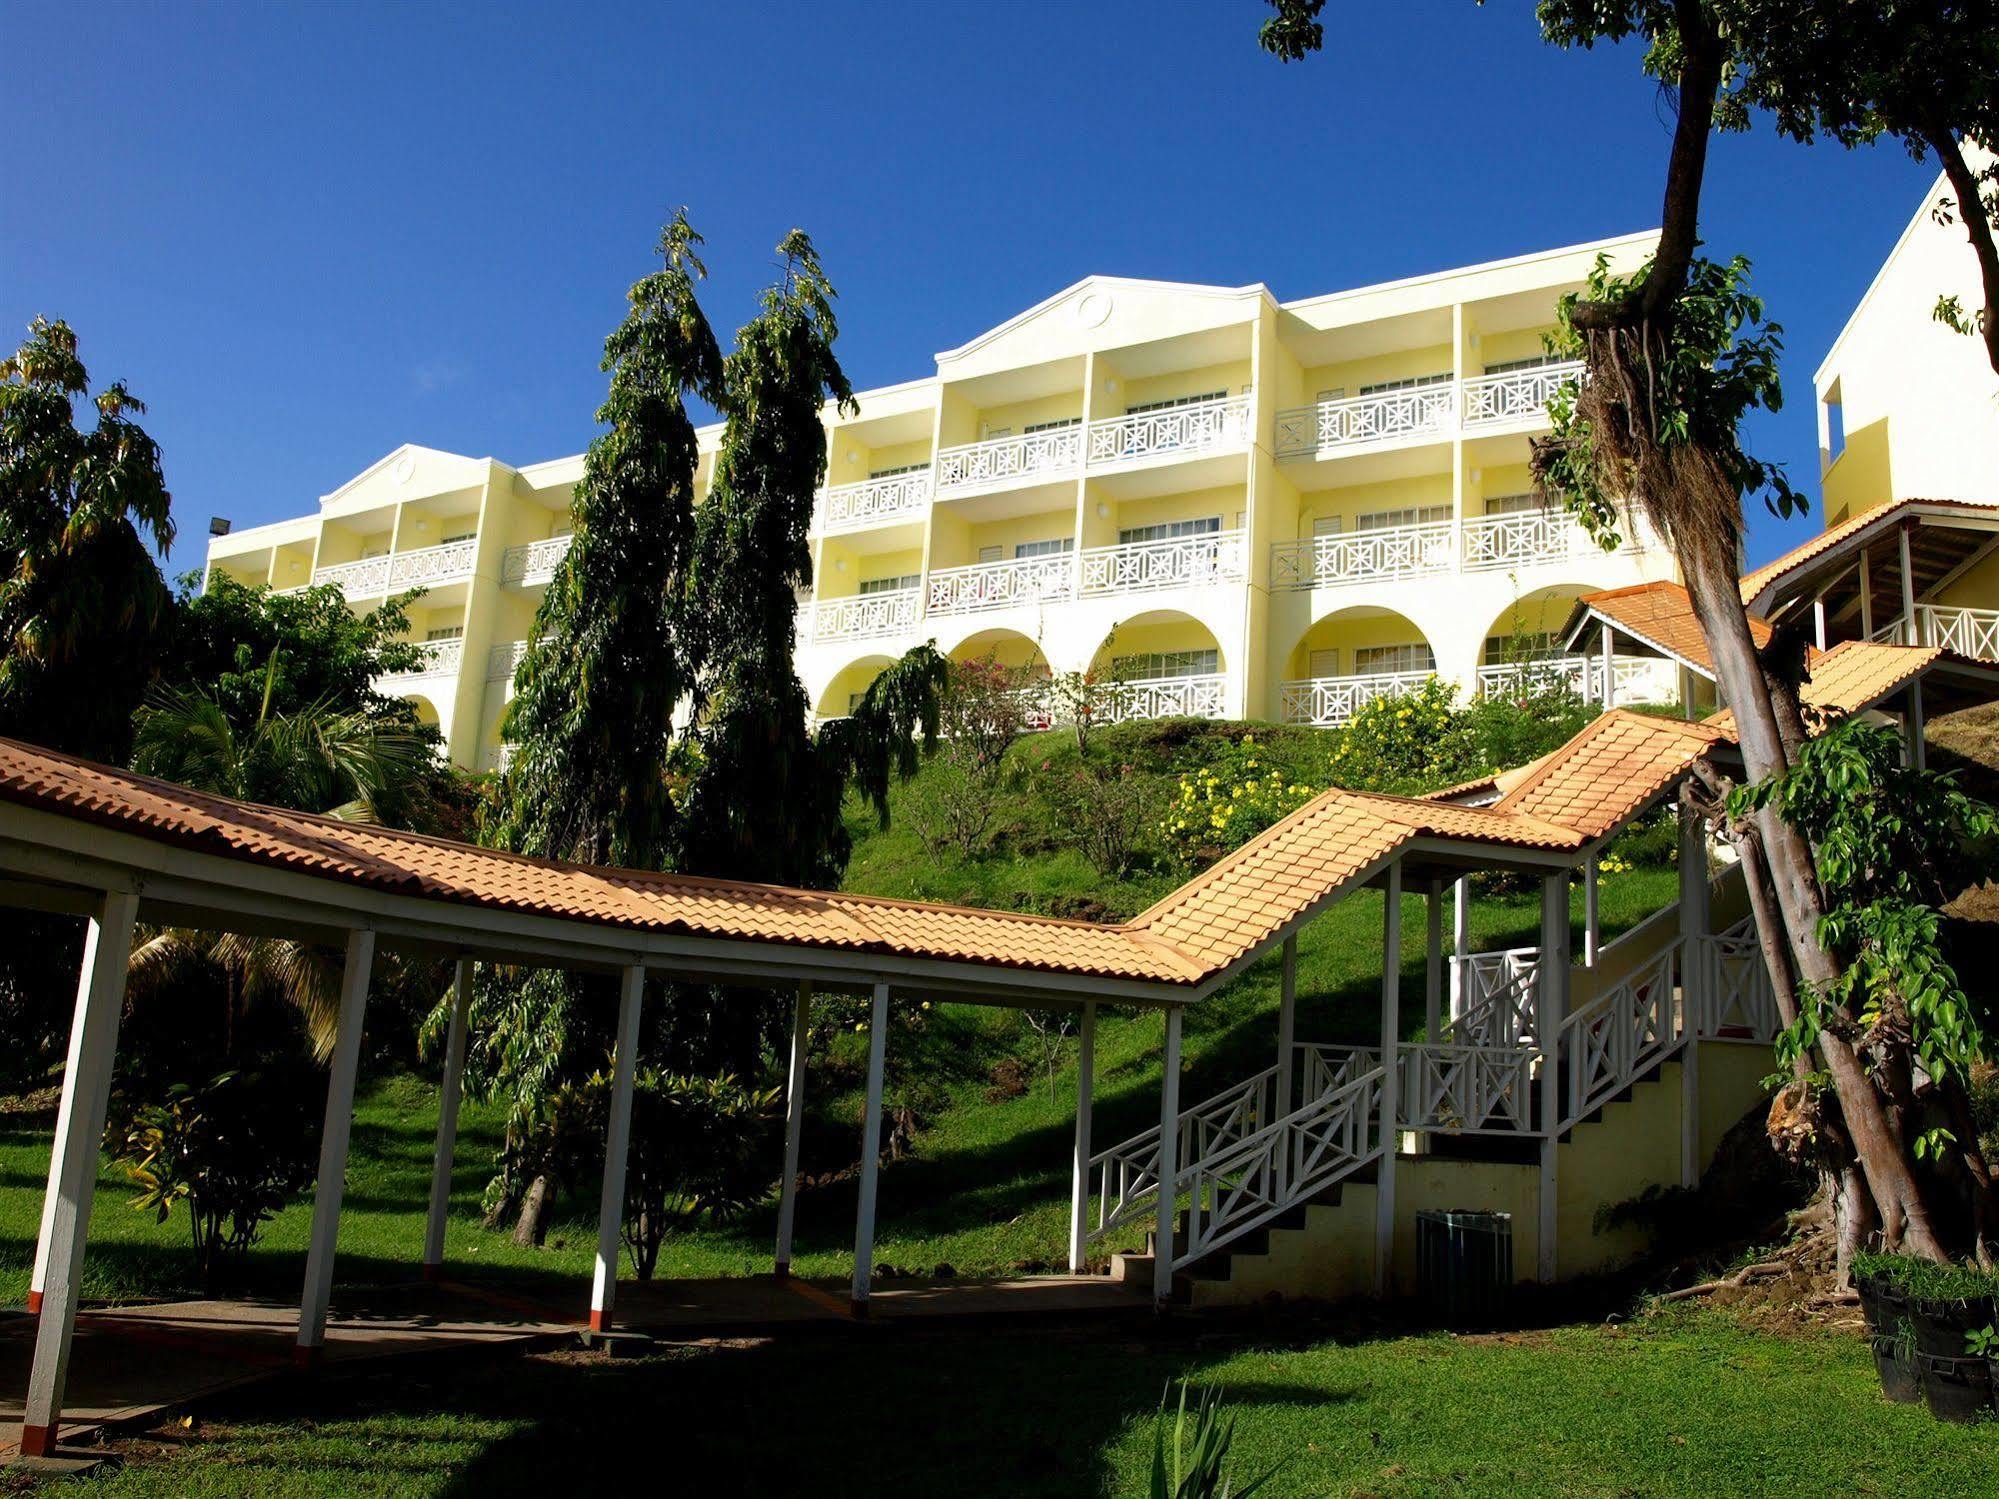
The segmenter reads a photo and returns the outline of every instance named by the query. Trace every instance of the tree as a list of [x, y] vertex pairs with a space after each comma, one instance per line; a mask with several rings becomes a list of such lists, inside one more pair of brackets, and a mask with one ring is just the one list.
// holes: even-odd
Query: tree
[[[35, 319], [17, 353], [0, 362], [0, 732], [101, 761], [121, 762], [130, 743], [131, 719], [153, 667], [157, 637], [169, 609], [169, 594], [146, 542], [164, 558], [175, 535], [158, 446], [131, 418], [146, 408], [118, 381], [92, 398], [76, 335], [66, 323]], [[77, 426], [77, 403], [88, 399], [98, 418], [88, 431]]]
[[[1793, 34], [1776, 5], [1737, 0], [1542, 0], [1537, 12], [1544, 38], [1567, 49], [1637, 39], [1646, 45], [1644, 69], [1677, 95], [1658, 248], [1638, 275], [1617, 278], [1600, 265], [1585, 296], [1566, 300], [1561, 312], [1567, 351], [1581, 356], [1585, 372], [1554, 407], [1555, 435], [1535, 448], [1536, 480], [1566, 503], [1594, 533], [1609, 541], [1626, 505], [1637, 505], [1672, 546], [1737, 724], [1739, 744], [1751, 781], [1769, 783], [1792, 767], [1807, 737], [1797, 691], [1803, 642], [1784, 631], [1761, 654], [1754, 644], [1735, 580], [1745, 495], [1761, 491], [1780, 514], [1799, 503], [1777, 469], [1746, 454], [1737, 439], [1738, 422], [1752, 408], [1777, 409], [1779, 332], [1747, 289], [1745, 262], [1718, 264], [1698, 256], [1698, 212], [1710, 136], [1737, 117], [1724, 86], [1753, 101], [1749, 83], [1772, 38]], [[1833, 1000], [1815, 1035], [1825, 1128], [1853, 1168], [1841, 1172], [1841, 1213], [1880, 1222], [1887, 1241], [1925, 1257], [1944, 1258], [1935, 1175], [1919, 1173], [1913, 1145], [1883, 1085], [1879, 1046], [1892, 1045]], [[1763, 945], [1778, 994], [1839, 995], [1846, 964], [1826, 939], [1827, 905], [1809, 838], [1769, 800], [1745, 809], [1755, 824], [1745, 863]], [[1278, 15], [1264, 27], [1263, 45], [1289, 61], [1321, 47], [1323, 0], [1272, 0]], [[1762, 86], [1772, 100], [1782, 92], [1782, 75], [1772, 69]], [[1959, 1182], [1975, 1197], [1990, 1189], [1971, 1176]]]

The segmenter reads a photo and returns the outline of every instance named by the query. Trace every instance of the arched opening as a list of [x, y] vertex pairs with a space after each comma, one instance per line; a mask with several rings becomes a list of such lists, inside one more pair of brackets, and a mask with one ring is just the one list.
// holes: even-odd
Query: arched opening
[[1180, 717], [1219, 718], [1226, 717], [1228, 666], [1215, 633], [1199, 620], [1180, 611], [1160, 610], [1140, 614], [1117, 624], [1099, 645], [1091, 661], [1091, 674], [1105, 700], [1101, 716], [1110, 721]]
[[1048, 667], [1038, 642], [1017, 631], [1005, 629], [990, 629], [972, 634], [948, 651], [949, 659], [955, 662], [979, 661], [990, 657], [1001, 665], [1034, 675], [1047, 676]]
[[879, 674], [892, 663], [890, 657], [877, 654], [864, 657], [842, 668], [831, 680], [822, 692], [815, 706], [814, 719], [818, 722], [847, 716]]
[[1379, 606], [1356, 606], [1332, 612], [1315, 621], [1290, 652], [1280, 690], [1280, 717], [1287, 722], [1334, 726], [1345, 722], [1358, 708], [1379, 697], [1398, 696], [1414, 690], [1435, 675], [1436, 655], [1424, 632], [1404, 614]]

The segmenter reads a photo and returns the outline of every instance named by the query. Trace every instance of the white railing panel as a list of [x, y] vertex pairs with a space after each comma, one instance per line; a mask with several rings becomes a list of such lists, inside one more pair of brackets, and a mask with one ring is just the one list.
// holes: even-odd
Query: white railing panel
[[[1467, 570], [1513, 568], [1603, 556], [1602, 549], [1566, 510], [1550, 509], [1475, 517], [1464, 521], [1463, 567]], [[1626, 538], [1627, 550], [1639, 543], [1636, 535]]]
[[1774, 1038], [1781, 1027], [1769, 975], [1752, 914], [1720, 933], [1695, 938], [1695, 952], [1701, 965], [1699, 1030], [1704, 1037], [1766, 1041]]
[[1379, 698], [1409, 695], [1435, 676], [1431, 670], [1306, 679], [1283, 682], [1280, 687], [1281, 720], [1288, 723], [1338, 726], [1347, 722], [1361, 707]]
[[821, 530], [840, 531], [920, 516], [931, 499], [931, 474], [926, 471], [895, 475], [826, 489], [819, 495], [818, 516]]
[[1278, 457], [1304, 456], [1353, 444], [1447, 433], [1456, 426], [1457, 392], [1453, 384], [1443, 383], [1318, 402], [1311, 406], [1279, 411], [1276, 416], [1276, 453]]
[[1244, 577], [1245, 531], [1235, 530], [1220, 533], [1085, 549], [1079, 554], [1080, 570], [1079, 591], [1085, 595], [1134, 592], [1242, 581]]
[[921, 590], [915, 587], [892, 591], [815, 600], [810, 617], [811, 638], [817, 641], [842, 640], [894, 634], [914, 628], [921, 614]]
[[487, 661], [487, 681], [511, 680], [527, 650], [527, 640], [519, 640], [494, 645], [489, 649]]
[[1682, 944], [1677, 940], [1632, 975], [1562, 1022], [1557, 1053], [1566, 1072], [1567, 1101], [1562, 1127], [1568, 1127], [1631, 1084], [1642, 1073], [1673, 1050], [1682, 1039], [1681, 1019], [1676, 1001], [1676, 981]]
[[389, 683], [457, 674], [462, 666], [464, 642], [462, 638], [419, 643], [418, 648], [422, 657], [420, 664], [411, 671], [385, 674], [383, 681]]
[[1982, 659], [1999, 659], [1999, 611], [1924, 604], [1917, 609], [1920, 643]]
[[1547, 420], [1547, 406], [1564, 383], [1581, 375], [1581, 362], [1569, 362], [1470, 378], [1464, 381], [1464, 425], [1471, 428], [1528, 420], [1539, 422]]
[[[1276, 1114], [1276, 1068], [1269, 1068], [1182, 1111], [1177, 1122], [1176, 1154], [1182, 1170], [1235, 1145], [1269, 1124]], [[1096, 1239], [1153, 1211], [1158, 1185], [1160, 1129], [1156, 1126], [1095, 1154], [1090, 1160], [1090, 1176], [1097, 1183], [1098, 1217], [1089, 1239]]]
[[1080, 424], [1040, 432], [1004, 437], [940, 450], [936, 456], [936, 489], [940, 491], [1004, 482], [1041, 475], [1052, 476], [1075, 470], [1082, 460], [1084, 432]]
[[1539, 1054], [1532, 1046], [1407, 1043], [1398, 1048], [1398, 1122], [1405, 1128], [1463, 1134], [1519, 1134], [1532, 1132], [1534, 1060]]
[[1087, 462], [1096, 465], [1168, 454], [1182, 455], [1246, 442], [1249, 434], [1249, 398], [1239, 396], [1146, 412], [1136, 413], [1090, 422], [1088, 430]]
[[936, 570], [930, 574], [924, 612], [929, 615], [950, 615], [1065, 600], [1074, 596], [1077, 571], [1075, 553], [1061, 553]]
[[389, 585], [393, 589], [409, 588], [456, 580], [471, 575], [476, 560], [477, 538], [470, 538], [440, 546], [393, 554], [390, 559]]
[[1453, 571], [1458, 565], [1456, 530], [1449, 520], [1276, 542], [1272, 544], [1270, 586], [1274, 589], [1318, 588]]
[[1446, 1023], [1439, 1041], [1503, 1048], [1532, 1042], [1540, 955], [1538, 947], [1526, 947], [1453, 957], [1458, 979], [1458, 1013]]
[[503, 558], [502, 575], [503, 582], [525, 586], [543, 585], [551, 581], [556, 567], [566, 554], [574, 538], [569, 534], [563, 534], [525, 545], [508, 549]]
[[352, 562], [315, 568], [311, 578], [315, 585], [335, 585], [351, 596], [366, 596], [386, 593], [388, 589], [391, 558], [385, 555]]

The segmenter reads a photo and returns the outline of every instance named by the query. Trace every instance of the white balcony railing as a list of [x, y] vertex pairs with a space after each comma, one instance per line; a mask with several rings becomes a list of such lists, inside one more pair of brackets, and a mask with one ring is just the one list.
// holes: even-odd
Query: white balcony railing
[[[1514, 662], [1494, 663], [1478, 667], [1476, 689], [1480, 698], [1531, 696], [1565, 688], [1591, 704], [1604, 701], [1602, 657], [1598, 656], [1565, 654], [1533, 657]], [[1678, 700], [1678, 685], [1676, 664], [1661, 658], [1618, 656], [1612, 662], [1613, 701], [1619, 705], [1667, 703]]]
[[1226, 717], [1226, 677], [1220, 673], [1194, 676], [1132, 680], [1119, 683], [1105, 691], [1105, 721], [1117, 723], [1175, 717], [1218, 719]]
[[913, 628], [921, 614], [921, 590], [913, 587], [893, 591], [817, 600], [811, 615], [811, 638], [817, 641], [852, 639], [895, 634]]
[[1245, 576], [1246, 531], [1234, 531], [1086, 549], [1080, 555], [1080, 592], [1085, 595], [1133, 592], [1241, 581]]
[[1282, 682], [1280, 690], [1281, 717], [1285, 723], [1338, 726], [1347, 722], [1361, 707], [1380, 698], [1409, 695], [1435, 676], [1433, 671], [1412, 671], [1312, 678]]
[[927, 468], [920, 472], [898, 474], [822, 490], [819, 498], [818, 523], [821, 530], [830, 532], [858, 528], [921, 515], [931, 496], [931, 476]]
[[369, 596], [455, 581], [472, 576], [476, 555], [476, 537], [439, 546], [380, 556], [314, 569], [313, 584], [335, 584], [350, 596]]
[[487, 663], [487, 681], [511, 680], [527, 650], [527, 641], [519, 640], [492, 645], [489, 649]]
[[1318, 402], [1314, 405], [1279, 411], [1276, 416], [1275, 450], [1278, 458], [1304, 456], [1347, 445], [1447, 433], [1456, 428], [1457, 392], [1453, 384], [1443, 383]]
[[1273, 589], [1313, 588], [1450, 571], [1457, 566], [1458, 547], [1453, 523], [1441, 521], [1277, 542], [1272, 545], [1270, 585]]
[[573, 538], [570, 534], [562, 534], [526, 545], [508, 549], [503, 558], [502, 576], [503, 582], [525, 586], [540, 586], [551, 581], [556, 567], [568, 551]]
[[936, 487], [938, 491], [1072, 472], [1081, 464], [1084, 434], [1080, 424], [1005, 437], [940, 450], [936, 457]]
[[1545, 421], [1548, 406], [1563, 384], [1581, 375], [1581, 362], [1569, 362], [1470, 378], [1463, 382], [1463, 424], [1469, 429], [1520, 421]]
[[[1507, 569], [1603, 556], [1603, 549], [1565, 509], [1542, 509], [1470, 518], [1463, 525], [1462, 567], [1466, 570]], [[1620, 529], [1620, 552], [1645, 551], [1653, 547], [1652, 531], [1634, 518]]]
[[462, 638], [419, 642], [420, 663], [410, 671], [385, 674], [383, 682], [390, 683], [458, 674], [462, 664], [464, 643]]
[[935, 570], [929, 576], [925, 613], [934, 617], [1071, 599], [1075, 593], [1077, 555], [1070, 552]]
[[1088, 428], [1087, 462], [1092, 466], [1169, 454], [1183, 455], [1209, 449], [1240, 445], [1249, 438], [1250, 403], [1247, 396], [1237, 396], [1096, 420]]
[[1945, 649], [1980, 659], [1999, 659], [1999, 611], [1928, 604], [1917, 604], [1913, 621], [1900, 614], [1874, 630], [1871, 638], [1878, 642]]

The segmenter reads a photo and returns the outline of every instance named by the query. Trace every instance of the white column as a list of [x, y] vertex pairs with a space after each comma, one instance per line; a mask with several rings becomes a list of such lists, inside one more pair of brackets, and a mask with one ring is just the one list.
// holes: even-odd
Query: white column
[[1454, 888], [1453, 938], [1450, 983], [1451, 1015], [1455, 1020], [1462, 1015], [1466, 1003], [1463, 987], [1464, 960], [1470, 955], [1470, 875], [1459, 877]]
[[39, 1313], [23, 1418], [21, 1452], [30, 1457], [47, 1456], [57, 1444], [76, 1309], [123, 1002], [137, 897], [130, 892], [108, 893], [90, 921], [73, 1020], [64, 1087], [37, 1254], [39, 1287], [33, 1305]]
[[1431, 881], [1426, 899], [1425, 1041], [1433, 1045], [1439, 1041], [1443, 1025], [1442, 1004], [1442, 888], [1439, 882]]
[[1910, 529], [1905, 523], [1898, 531], [1900, 583], [1902, 610], [1901, 644], [1912, 646], [1919, 644], [1916, 631], [1915, 595], [1911, 556]]
[[1280, 980], [1280, 1006], [1278, 1020], [1275, 1107], [1278, 1118], [1288, 1113], [1294, 1108], [1296, 979], [1297, 940], [1294, 934], [1285, 939], [1281, 949]]
[[462, 956], [456, 963], [452, 1005], [441, 1087], [440, 1110], [422, 1264], [423, 1279], [433, 1280], [439, 1277], [443, 1260], [445, 1232], [450, 1199], [473, 973], [472, 959]]
[[1596, 966], [1600, 942], [1599, 903], [1599, 854], [1593, 849], [1584, 862], [1584, 887], [1585, 909], [1583, 966], [1590, 969]]
[[1377, 1214], [1373, 1285], [1376, 1296], [1386, 1295], [1390, 1283], [1395, 1241], [1395, 1168], [1398, 1145], [1397, 1121], [1398, 1113], [1399, 982], [1403, 867], [1399, 858], [1388, 867], [1384, 892], [1382, 955], [1380, 1048], [1382, 1072], [1379, 1128], [1382, 1148], [1377, 1175]]
[[1614, 670], [1614, 632], [1606, 621], [1603, 632], [1602, 655], [1602, 707], [1607, 711], [1616, 706], [1616, 692]]
[[1156, 1208], [1154, 1255], [1154, 1300], [1162, 1308], [1171, 1298], [1174, 1249], [1174, 1220], [1177, 1206], [1179, 1086], [1183, 1011], [1177, 1004], [1166, 1010], [1160, 1114], [1159, 1180]]
[[330, 1071], [306, 1270], [294, 1357], [302, 1368], [315, 1364], [322, 1353], [351, 1129], [354, 1092], [375, 943], [373, 930], [357, 929], [349, 932], [342, 971], [338, 1031]]
[[1826, 612], [1823, 591], [1814, 600], [1812, 608], [1814, 643], [1817, 649], [1822, 652], [1827, 648], [1827, 627]]
[[1088, 1213], [1090, 1197], [1090, 1163], [1092, 1151], [1092, 1122], [1094, 1071], [1094, 1052], [1097, 1006], [1091, 1002], [1083, 1005], [1079, 1025], [1078, 1052], [1078, 1084], [1073, 1151], [1068, 1263], [1072, 1274], [1082, 1274], [1087, 1266]]
[[1919, 677], [1911, 681], [1908, 691], [1908, 705], [1905, 721], [1905, 732], [1909, 764], [1916, 770], [1926, 770], [1926, 719], [1922, 681]]
[[636, 963], [623, 969], [613, 1064], [612, 1096], [610, 1101], [589, 1323], [591, 1332], [609, 1331], [613, 1314], [621, 1250], [625, 1190], [645, 969]]
[[862, 1143], [851, 1308], [855, 1315], [865, 1315], [872, 1268], [879, 1162], [882, 1103], [888, 1021], [889, 984], [875, 984], [869, 1036], [869, 1055]]
[[1566, 1016], [1569, 976], [1569, 904], [1566, 872], [1544, 876], [1542, 891], [1541, 952], [1537, 969], [1535, 1012], [1536, 1037], [1542, 1053], [1541, 1093], [1543, 1136], [1541, 1147], [1537, 1242], [1537, 1278], [1545, 1284], [1554, 1281], [1557, 1271], [1558, 1192], [1557, 1173], [1558, 1133], [1563, 1111], [1560, 1085], [1562, 1024]]
[[786, 1093], [786, 1128], [778, 1220], [774, 1273], [779, 1279], [789, 1276], [792, 1256], [797, 1182], [805, 1105], [806, 1070], [812, 991], [811, 981], [800, 981], [795, 1000]]

